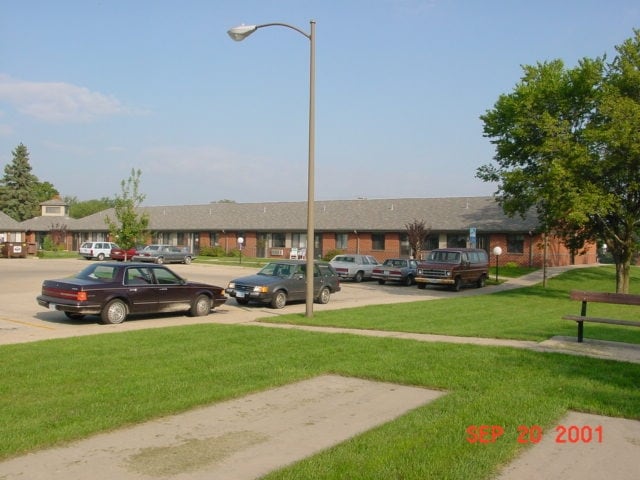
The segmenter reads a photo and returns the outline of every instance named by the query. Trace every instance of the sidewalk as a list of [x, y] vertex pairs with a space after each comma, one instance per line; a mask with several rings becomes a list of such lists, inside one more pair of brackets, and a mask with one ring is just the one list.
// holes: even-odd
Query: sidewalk
[[[254, 321], [242, 324], [272, 328], [284, 328], [329, 333], [337, 333], [376, 337], [407, 339], [425, 342], [439, 342], [488, 346], [499, 346], [526, 349], [542, 352], [551, 352], [583, 356], [635, 363], [640, 363], [640, 344], [631, 344], [590, 339], [586, 338], [582, 343], [577, 343], [577, 337], [556, 336], [542, 342], [512, 340], [508, 339], [496, 339], [480, 337], [461, 337], [457, 336], [411, 333], [396, 331], [367, 330], [335, 327], [323, 327], [286, 324], [275, 324]], [[534, 285], [543, 282], [545, 273], [540, 270], [524, 276], [506, 280], [503, 284], [487, 287], [481, 291], [468, 289], [460, 294], [467, 294], [490, 293], [486, 290], [503, 291]], [[546, 273], [547, 279], [552, 278], [570, 269], [588, 267], [594, 265], [576, 265], [563, 267], [548, 267]]]

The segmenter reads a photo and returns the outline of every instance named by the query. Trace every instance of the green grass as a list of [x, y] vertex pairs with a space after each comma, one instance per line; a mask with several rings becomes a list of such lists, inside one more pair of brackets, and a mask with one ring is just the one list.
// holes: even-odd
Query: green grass
[[[571, 270], [557, 277], [548, 279], [546, 289], [539, 285], [491, 294], [468, 297], [460, 297], [453, 293], [446, 299], [318, 312], [310, 319], [301, 314], [291, 314], [263, 319], [264, 322], [285, 323], [367, 329], [479, 337], [541, 341], [557, 335], [577, 336], [577, 323], [560, 319], [564, 314], [579, 314], [581, 304], [568, 298], [569, 291], [573, 289], [601, 291], [615, 291], [615, 267], [605, 266]], [[640, 329], [600, 324], [587, 324], [584, 337], [640, 344]], [[589, 315], [638, 320], [638, 307], [593, 303], [588, 308]], [[640, 268], [633, 267], [631, 279], [631, 293], [640, 293]]]
[[[290, 467], [267, 476], [271, 479], [306, 478], [488, 478], [495, 470], [515, 456], [521, 446], [516, 439], [518, 425], [541, 425], [549, 435], [567, 409], [640, 419], [640, 392], [637, 388], [640, 365], [506, 348], [432, 343], [241, 326], [196, 325], [3, 346], [0, 350], [3, 379], [0, 390], [0, 459], [59, 444], [93, 434], [326, 373], [330, 373], [444, 390], [448, 393], [432, 403]], [[507, 431], [504, 437], [492, 445], [469, 444], [466, 439], [468, 425], [499, 424]]]
[[[269, 480], [309, 478], [370, 478], [437, 479], [489, 478], [525, 447], [517, 442], [518, 425], [540, 425], [549, 436], [568, 409], [640, 420], [640, 365], [566, 355], [507, 348], [448, 344], [241, 326], [208, 324], [118, 333], [0, 346], [3, 377], [0, 388], [0, 460], [91, 435], [323, 374], [330, 373], [441, 390], [448, 394], [395, 420], [268, 476]], [[313, 322], [354, 327], [537, 339], [559, 334], [575, 335], [575, 323], [559, 320], [560, 315], [579, 311], [579, 303], [567, 300], [567, 291], [574, 288], [613, 291], [611, 267], [575, 270], [550, 281], [548, 288], [534, 287], [498, 294], [331, 312], [317, 312]], [[466, 427], [483, 424], [502, 426], [507, 433], [494, 444], [469, 444]], [[590, 337], [640, 342], [635, 329], [622, 327], [606, 329], [590, 324], [585, 330]], [[288, 315], [286, 321], [303, 321], [302, 315]], [[638, 285], [638, 270], [633, 270], [632, 286]]]
[[199, 256], [193, 259], [193, 263], [197, 263], [213, 265], [238, 266], [261, 268], [269, 262], [276, 259], [271, 258], [249, 257], [242, 256], [241, 262], [239, 257], [219, 257]]
[[38, 257], [44, 259], [62, 259], [77, 258], [81, 258], [77, 251], [50, 251], [40, 250], [36, 253]]

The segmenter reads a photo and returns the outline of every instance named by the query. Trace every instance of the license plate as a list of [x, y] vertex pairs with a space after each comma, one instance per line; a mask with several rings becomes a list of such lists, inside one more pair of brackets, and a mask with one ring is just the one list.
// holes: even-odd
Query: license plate
[[49, 310], [56, 311], [57, 309], [57, 305], [55, 304], [49, 304]]
[[384, 275], [387, 276], [389, 276], [390, 271], [389, 273], [389, 271], [384, 271]]
[[236, 294], [236, 298], [244, 298], [245, 296], [245, 292], [243, 292], [237, 291]]

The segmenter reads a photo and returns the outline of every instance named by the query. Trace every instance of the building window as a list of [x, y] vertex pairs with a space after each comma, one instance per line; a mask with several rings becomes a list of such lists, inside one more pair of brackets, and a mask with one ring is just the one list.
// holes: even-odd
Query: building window
[[336, 249], [344, 250], [347, 250], [348, 246], [348, 234], [344, 233], [338, 233], [335, 235]]
[[305, 248], [307, 245], [307, 238], [306, 233], [293, 233], [292, 236], [292, 242], [291, 246], [295, 248]]
[[485, 251], [489, 252], [490, 250], [490, 239], [489, 235], [477, 235], [476, 242], [476, 248], [485, 250]]
[[218, 233], [216, 232], [209, 232], [209, 237], [210, 245], [213, 246], [218, 246]]
[[467, 248], [467, 237], [466, 233], [464, 234], [451, 234], [447, 235], [447, 248]]
[[507, 251], [510, 253], [524, 253], [524, 235], [520, 234], [513, 234], [511, 235], [507, 235]]
[[423, 247], [425, 251], [430, 251], [439, 248], [439, 240], [438, 235], [430, 235], [425, 239]]
[[372, 249], [375, 250], [379, 250], [384, 251], [385, 249], [385, 234], [377, 233], [373, 233], [371, 237], [372, 239]]
[[177, 245], [185, 245], [187, 244], [186, 240], [186, 236], [184, 232], [178, 232], [177, 235]]
[[49, 215], [60, 215], [61, 213], [61, 207], [57, 206], [45, 206], [45, 213]]
[[399, 252], [401, 256], [409, 256], [412, 254], [411, 249], [411, 247], [409, 243], [409, 238], [408, 234], [401, 234], [400, 237], [400, 252]]
[[272, 247], [284, 248], [285, 246], [285, 238], [286, 238], [284, 233], [272, 233]]

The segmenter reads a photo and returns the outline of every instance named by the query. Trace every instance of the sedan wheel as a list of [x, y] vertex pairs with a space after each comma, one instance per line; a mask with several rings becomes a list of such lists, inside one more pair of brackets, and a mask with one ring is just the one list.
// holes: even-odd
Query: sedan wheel
[[164, 261], [163, 257], [158, 257], [155, 262], [157, 264], [163, 264], [164, 262]]
[[211, 298], [206, 295], [202, 294], [197, 297], [194, 302], [190, 310], [190, 316], [205, 316], [209, 314], [211, 310], [212, 303]]
[[329, 303], [331, 293], [329, 289], [330, 288], [324, 287], [320, 292], [316, 300], [320, 304], [325, 304]]
[[280, 290], [276, 292], [275, 293], [271, 301], [271, 307], [277, 309], [281, 309], [285, 307], [287, 299], [287, 296], [285, 292], [281, 290]]
[[413, 285], [414, 281], [413, 276], [409, 275], [404, 279], [404, 284], [405, 286], [409, 286]]
[[364, 275], [362, 271], [358, 271], [355, 275], [354, 277], [354, 281], [357, 283], [358, 283], [362, 281], [364, 277]]
[[192, 259], [192, 258], [188, 256], [184, 258], [184, 264], [188, 264], [187, 265], [191, 263]]
[[119, 324], [123, 322], [126, 318], [128, 314], [128, 307], [121, 299], [115, 299], [106, 304], [101, 313], [101, 323], [106, 324]]

